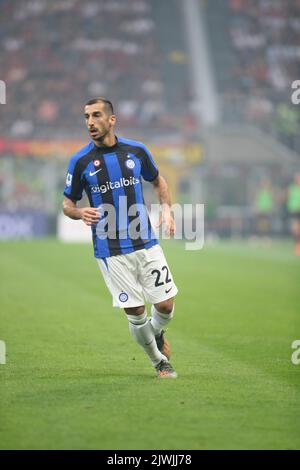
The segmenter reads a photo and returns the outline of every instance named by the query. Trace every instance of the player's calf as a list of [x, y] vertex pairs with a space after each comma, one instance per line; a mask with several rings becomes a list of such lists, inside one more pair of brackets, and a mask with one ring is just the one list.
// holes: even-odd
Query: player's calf
[[159, 335], [169, 322], [170, 322], [174, 315], [174, 304], [173, 299], [169, 299], [168, 301], [162, 302], [158, 304], [152, 305], [151, 310], [151, 324], [155, 335]]
[[169, 359], [171, 355], [170, 344], [165, 337], [165, 327], [170, 321], [173, 317], [174, 313], [174, 304], [173, 299], [168, 299], [168, 300], [152, 306], [151, 311], [152, 316], [150, 320], [155, 336], [156, 343], [159, 350], [163, 355]]
[[151, 325], [147, 318], [146, 310], [144, 306], [140, 307], [137, 307], [133, 309], [125, 309], [129, 323], [129, 328], [132, 335], [135, 340], [144, 350], [148, 356], [154, 366], [157, 366], [162, 360], [166, 360], [166, 356], [158, 349], [153, 330]]

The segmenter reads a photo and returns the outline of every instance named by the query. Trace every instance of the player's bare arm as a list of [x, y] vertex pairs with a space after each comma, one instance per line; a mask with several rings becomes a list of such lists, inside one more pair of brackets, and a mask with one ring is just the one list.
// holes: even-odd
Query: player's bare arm
[[90, 226], [98, 222], [100, 218], [100, 214], [97, 208], [90, 207], [78, 208], [75, 202], [68, 198], [64, 196], [63, 203], [63, 210], [64, 214], [74, 220], [82, 220], [86, 225]]
[[167, 182], [160, 174], [153, 182], [153, 185], [159, 201], [162, 207], [162, 212], [159, 219], [158, 226], [160, 226], [163, 222], [165, 225], [165, 231], [167, 235], [173, 236], [176, 228], [174, 218], [171, 211], [171, 200]]

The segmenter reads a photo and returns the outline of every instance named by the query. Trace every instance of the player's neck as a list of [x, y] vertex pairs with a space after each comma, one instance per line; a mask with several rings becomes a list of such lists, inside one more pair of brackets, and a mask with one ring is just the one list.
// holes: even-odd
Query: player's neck
[[108, 134], [110, 135], [106, 135], [103, 139], [99, 140], [94, 140], [95, 145], [98, 147], [111, 147], [115, 145], [117, 141], [116, 138], [117, 137], [113, 134]]

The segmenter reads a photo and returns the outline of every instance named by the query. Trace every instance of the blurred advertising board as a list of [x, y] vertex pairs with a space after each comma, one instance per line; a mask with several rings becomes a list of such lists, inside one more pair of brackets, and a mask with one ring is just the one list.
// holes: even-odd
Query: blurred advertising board
[[[87, 144], [88, 140], [60, 140], [62, 141], [45, 140], [7, 139], [0, 136], [0, 156], [5, 154], [22, 157], [33, 157], [43, 159], [55, 158], [64, 160], [69, 158], [81, 148]], [[152, 143], [144, 142], [152, 154], [160, 161], [164, 161], [174, 165], [189, 164], [187, 165], [199, 164], [203, 159], [203, 147], [200, 142], [192, 141], [187, 142], [180, 139], [177, 142], [173, 139], [162, 142]]]
[[30, 210], [26, 211], [6, 211], [0, 210], [0, 240], [15, 239], [27, 239], [45, 236], [48, 235], [49, 229], [48, 216], [42, 212]]

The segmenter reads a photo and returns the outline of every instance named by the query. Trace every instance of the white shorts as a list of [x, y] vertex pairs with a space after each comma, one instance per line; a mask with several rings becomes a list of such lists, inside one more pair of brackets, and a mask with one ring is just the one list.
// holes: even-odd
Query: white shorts
[[113, 298], [113, 307], [128, 308], [141, 306], [145, 304], [145, 300], [153, 305], [173, 297], [177, 294], [178, 290], [174, 282], [162, 249], [158, 244], [150, 248], [140, 250], [127, 254], [113, 256], [103, 259], [97, 259], [98, 264], [103, 275], [106, 284]]

